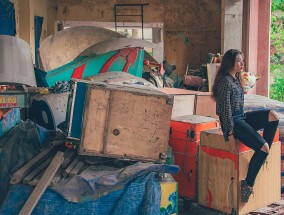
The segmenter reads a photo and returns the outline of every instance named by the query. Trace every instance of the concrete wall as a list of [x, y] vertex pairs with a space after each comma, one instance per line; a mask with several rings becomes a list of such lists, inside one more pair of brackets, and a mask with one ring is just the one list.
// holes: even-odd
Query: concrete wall
[[[193, 69], [199, 67], [202, 63], [206, 63], [207, 59], [207, 54], [210, 52], [216, 53], [221, 51], [221, 0], [148, 0], [149, 6], [144, 7], [144, 23], [150, 23], [155, 22], [164, 23], [164, 56], [169, 62], [177, 65], [177, 71], [182, 74], [185, 72], [187, 64]], [[107, 1], [103, 0], [50, 0], [48, 6], [48, 18], [49, 16], [47, 31], [50, 35], [56, 21], [86, 21], [109, 22], [114, 22], [114, 4], [137, 3], [141, 3], [141, 0], [111, 0]], [[132, 22], [134, 18], [136, 22], [140, 22], [140, 17], [119, 17], [119, 22]], [[118, 13], [129, 14], [140, 13], [139, 9], [133, 10], [133, 8], [126, 8]]]
[[256, 86], [253, 90], [254, 93], [265, 96], [269, 96], [269, 81], [270, 59], [270, 38], [271, 0], [244, 0], [244, 4], [243, 19], [244, 19], [243, 26], [243, 49], [245, 56], [246, 63], [246, 67], [247, 71], [255, 74], [259, 74], [261, 77], [259, 81], [258, 80]]
[[235, 1], [237, 0], [222, 0], [222, 28], [221, 32], [222, 38], [222, 43], [221, 48], [223, 53], [230, 49], [237, 49], [242, 50], [242, 32], [243, 10], [243, 0]]
[[15, 14], [16, 26], [16, 36], [24, 40], [31, 45], [31, 51], [33, 54], [33, 58], [34, 56], [34, 48], [33, 50], [34, 44], [34, 34], [32, 33], [34, 29], [33, 9], [33, 0], [18, 0], [14, 1]]
[[259, 2], [259, 12], [258, 17], [259, 21], [258, 36], [258, 54], [257, 63], [258, 61], [257, 74], [258, 74], [262, 77], [259, 81], [258, 86], [264, 86], [262, 87], [257, 87], [256, 92], [257, 94], [262, 95], [269, 97], [270, 75], [269, 76], [270, 70], [270, 34], [271, 12], [271, 0], [263, 0]]
[[14, 2], [16, 21], [16, 36], [19, 37], [24, 40], [30, 44], [33, 60], [35, 63], [35, 47], [34, 26], [34, 16], [40, 16], [44, 17], [43, 25], [42, 28], [41, 41], [45, 39], [47, 36], [47, 19], [48, 21], [47, 12], [47, 1], [49, 0], [16, 0]]
[[39, 16], [44, 17], [42, 27], [42, 32], [40, 42], [42, 42], [47, 36], [47, 22], [48, 18], [47, 13], [47, 0], [33, 0], [34, 8], [34, 16]]

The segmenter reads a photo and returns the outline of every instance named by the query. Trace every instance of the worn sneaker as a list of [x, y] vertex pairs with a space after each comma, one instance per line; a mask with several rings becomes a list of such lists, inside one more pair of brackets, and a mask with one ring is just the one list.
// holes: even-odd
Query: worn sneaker
[[253, 194], [253, 190], [251, 190], [247, 184], [248, 183], [244, 180], [242, 180], [241, 183], [241, 202], [246, 203], [247, 203], [251, 194]]

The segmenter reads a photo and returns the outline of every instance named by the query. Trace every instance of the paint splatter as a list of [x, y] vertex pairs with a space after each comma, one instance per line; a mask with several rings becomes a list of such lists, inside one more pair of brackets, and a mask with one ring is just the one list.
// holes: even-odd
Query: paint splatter
[[235, 164], [235, 169], [238, 170], [238, 159], [237, 155], [234, 154], [230, 152], [220, 150], [206, 147], [204, 146], [201, 147], [201, 148], [203, 152], [204, 152], [216, 158], [218, 157], [219, 158], [224, 159], [228, 159], [234, 162]]

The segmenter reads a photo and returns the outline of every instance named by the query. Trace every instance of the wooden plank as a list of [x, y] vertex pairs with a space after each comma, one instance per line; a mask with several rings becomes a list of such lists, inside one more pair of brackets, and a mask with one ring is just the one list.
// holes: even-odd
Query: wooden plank
[[39, 162], [45, 158], [52, 152], [53, 148], [47, 148], [40, 153], [27, 163], [17, 171], [14, 174], [11, 178], [10, 183], [12, 184], [16, 184], [18, 183], [33, 170], [33, 168], [37, 166]]
[[69, 175], [70, 176], [72, 177], [76, 175], [82, 170], [84, 166], [84, 162], [80, 161], [79, 161], [71, 171]]
[[19, 214], [20, 215], [27, 215], [31, 214], [34, 208], [44, 192], [49, 184], [51, 180], [59, 168], [64, 159], [64, 153], [59, 151], [58, 151], [53, 159], [51, 163], [47, 169], [37, 185], [30, 196], [22, 209]]
[[35, 178], [31, 181], [29, 183], [30, 186], [36, 186], [43, 175], [45, 171], [45, 169], [43, 169], [39, 174], [35, 176]]
[[23, 183], [26, 184], [27, 184], [34, 179], [34, 177], [40, 173], [44, 168], [48, 166], [53, 158], [53, 156], [51, 156], [48, 158], [42, 163], [34, 170], [28, 175], [24, 178]]
[[107, 114], [109, 102], [110, 94], [110, 90], [100, 89], [93, 89], [88, 92], [88, 97], [87, 102], [85, 106], [85, 111], [84, 115], [85, 115], [83, 126], [82, 139], [79, 153], [84, 153], [85, 151], [99, 154], [103, 153], [103, 144], [105, 128], [105, 124], [107, 120]]
[[154, 93], [139, 89], [134, 89], [134, 92], [129, 92], [123, 87], [118, 88], [110, 87], [108, 92], [104, 90], [96, 88], [91, 89], [89, 102], [85, 107], [82, 139], [79, 154], [115, 157], [129, 158], [145, 160], [159, 160], [160, 153], [166, 153], [168, 145], [169, 128], [172, 109], [172, 105], [167, 103], [167, 96], [157, 96], [162, 93]]
[[218, 116], [216, 114], [216, 103], [212, 98], [210, 93], [205, 94], [203, 93], [204, 94], [199, 94], [196, 96], [195, 107], [195, 115], [206, 116], [215, 117], [213, 118], [218, 118]]
[[[261, 169], [257, 177], [254, 187], [255, 195], [250, 197], [249, 202], [245, 204], [241, 203], [240, 192], [240, 181], [245, 179], [247, 172], [249, 163], [254, 151], [250, 150], [241, 152], [239, 151], [233, 152], [228, 145], [225, 149], [216, 143], [223, 144], [229, 144], [223, 141], [219, 142], [219, 134], [214, 133], [210, 137], [203, 135], [201, 139], [201, 144], [199, 156], [199, 165], [198, 194], [199, 192], [198, 203], [201, 205], [228, 213], [231, 213], [232, 206], [236, 210], [237, 214], [245, 214], [249, 212], [263, 207], [280, 199], [280, 193], [281, 183], [280, 178], [281, 142], [274, 142], [271, 148], [267, 161]], [[229, 187], [230, 180], [233, 179], [231, 186]]]
[[180, 116], [189, 115], [193, 115], [194, 113], [195, 99], [195, 95], [175, 95], [174, 98], [174, 102], [172, 112], [172, 118]]
[[[61, 168], [65, 169], [73, 160], [76, 156], [77, 155], [75, 151], [67, 150], [66, 151], [64, 152], [64, 156], [65, 158], [63, 163], [61, 164]], [[66, 158], [65, 156], [65, 152], [66, 152]], [[69, 152], [67, 151], [71, 151]], [[68, 153], [68, 156], [67, 154]]]
[[63, 175], [62, 173], [63, 177], [67, 177], [76, 164], [79, 162], [79, 157], [77, 157], [79, 156], [75, 157], [75, 159], [71, 162], [67, 168], [63, 173]]
[[62, 175], [64, 171], [61, 167], [56, 173], [52, 179], [50, 183], [50, 186], [56, 186], [60, 181], [62, 177]]
[[[229, 142], [225, 142], [221, 128], [215, 128], [211, 129], [205, 130], [201, 132], [201, 145], [216, 149], [222, 150], [225, 151], [229, 151], [233, 152], [233, 148], [235, 148], [235, 151], [239, 151], [240, 146], [239, 141], [233, 138], [234, 137], [229, 138]], [[250, 150], [248, 147], [247, 150]]]
[[[273, 203], [281, 198], [281, 187], [280, 170], [281, 168], [280, 163], [281, 157], [280, 153], [281, 149], [281, 143], [277, 142], [272, 145], [271, 149], [266, 161], [260, 170], [255, 182], [254, 189], [254, 195], [251, 196], [247, 204], [242, 204], [239, 199], [239, 214], [245, 214], [249, 212], [266, 206]], [[254, 152], [247, 152], [249, 153], [244, 153], [240, 155], [239, 180], [243, 180], [246, 176], [249, 162]]]
[[198, 91], [193, 91], [184, 89], [172, 88], [158, 88], [159, 91], [165, 93], [165, 94], [174, 95], [197, 95], [198, 93]]
[[139, 95], [128, 92], [113, 91], [111, 99], [112, 104], [109, 111], [109, 123], [107, 135], [107, 139], [106, 154], [109, 155], [121, 157], [131, 157], [139, 159], [147, 158], [153, 160], [159, 160], [159, 154], [167, 152], [169, 134], [170, 122], [172, 110], [172, 106], [167, 104], [165, 99], [157, 97]]
[[199, 173], [198, 182], [198, 203], [203, 206], [216, 209], [217, 210], [229, 213], [231, 213], [231, 207], [237, 208], [237, 171], [236, 167], [238, 166], [237, 162], [237, 155], [233, 155], [232, 159], [225, 158], [220, 152], [220, 157], [218, 157], [218, 153], [215, 151], [209, 151], [205, 150], [201, 145], [199, 153], [199, 164], [198, 175]]
[[[234, 153], [234, 151], [237, 151], [237, 153], [241, 153], [246, 151], [250, 151], [253, 149], [251, 149], [246, 146], [241, 142], [240, 141], [235, 139], [233, 136], [229, 136], [229, 142], [225, 142], [221, 128], [215, 128], [211, 129], [205, 130], [201, 132], [201, 140], [204, 139], [204, 141], [201, 141], [201, 145], [216, 149], [219, 149], [225, 151], [230, 151]], [[277, 129], [273, 142], [277, 142], [279, 139], [279, 129]], [[259, 131], [260, 135], [262, 135], [263, 131]]]

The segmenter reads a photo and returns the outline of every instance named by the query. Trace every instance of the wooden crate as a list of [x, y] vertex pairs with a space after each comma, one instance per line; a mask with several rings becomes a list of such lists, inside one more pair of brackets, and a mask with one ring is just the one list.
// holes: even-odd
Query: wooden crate
[[[74, 109], [71, 108], [69, 120], [69, 139], [72, 139], [72, 131], [80, 141], [79, 154], [84, 155], [90, 155], [114, 157], [158, 161], [160, 157], [160, 153], [166, 153], [168, 145], [169, 132], [172, 107], [172, 98], [158, 91], [149, 88], [119, 85], [105, 85], [103, 86], [86, 82], [77, 82], [74, 87], [73, 94], [73, 98], [68, 101], [73, 104]], [[81, 116], [76, 107], [77, 96], [78, 101], [83, 109]], [[80, 98], [85, 97], [83, 102]], [[81, 129], [79, 133], [75, 130]]]
[[195, 108], [195, 114], [197, 115], [215, 117], [213, 118], [218, 118], [218, 116], [216, 114], [216, 103], [212, 98], [212, 93], [210, 92], [198, 92], [197, 97], [196, 95]]
[[263, 207], [280, 199], [280, 163], [281, 145], [279, 141], [279, 130], [275, 136], [274, 142], [271, 148], [267, 161], [263, 166], [258, 174], [254, 188], [255, 195], [250, 197], [249, 203], [245, 204], [241, 203], [240, 196], [240, 181], [246, 177], [249, 162], [254, 152], [254, 151], [245, 146], [241, 143], [233, 138], [229, 142], [225, 142], [222, 133], [220, 129], [211, 129], [201, 133], [201, 144], [199, 154], [198, 202], [201, 205], [228, 213], [232, 213], [232, 207], [239, 214], [245, 214], [249, 212]]
[[179, 117], [179, 116], [192, 115], [209, 116], [211, 117], [218, 118], [216, 114], [216, 104], [214, 100], [213, 100], [211, 96], [211, 92], [204, 92], [188, 90], [172, 88], [159, 88], [159, 91], [165, 93], [174, 97], [174, 103], [173, 107], [172, 118]]

